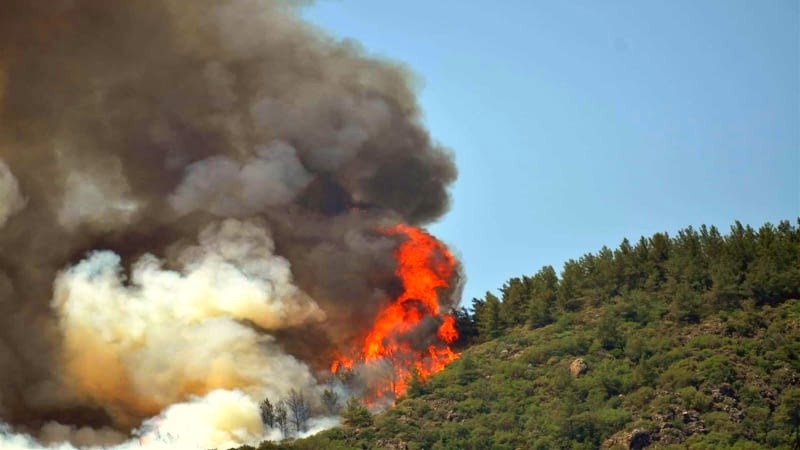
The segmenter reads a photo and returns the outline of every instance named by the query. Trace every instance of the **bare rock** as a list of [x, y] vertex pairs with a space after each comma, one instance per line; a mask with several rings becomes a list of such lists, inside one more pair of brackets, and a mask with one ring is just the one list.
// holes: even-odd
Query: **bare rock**
[[587, 372], [588, 366], [582, 358], [577, 358], [570, 364], [569, 369], [571, 375], [576, 378], [583, 374]]

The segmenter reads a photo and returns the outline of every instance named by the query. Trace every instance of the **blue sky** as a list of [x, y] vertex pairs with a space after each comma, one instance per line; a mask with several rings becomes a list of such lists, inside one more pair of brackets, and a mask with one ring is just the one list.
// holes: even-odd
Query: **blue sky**
[[800, 216], [800, 8], [794, 0], [655, 1], [429, 1], [323, 0], [303, 10], [304, 17], [336, 36], [358, 40], [368, 53], [403, 62], [419, 77], [419, 100], [432, 137], [454, 151], [461, 176], [452, 190], [453, 209], [430, 229], [461, 255], [468, 277], [463, 303], [497, 288], [511, 276], [531, 274], [548, 263], [559, 271], [563, 262], [606, 245], [613, 248], [625, 237], [633, 239], [660, 231], [674, 232], [688, 225], [715, 224], [725, 231], [735, 219], [754, 226]]

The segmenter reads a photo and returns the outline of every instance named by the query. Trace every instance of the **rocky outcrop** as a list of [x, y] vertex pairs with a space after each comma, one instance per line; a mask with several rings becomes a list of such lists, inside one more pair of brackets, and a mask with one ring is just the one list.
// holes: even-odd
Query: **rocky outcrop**
[[[653, 414], [652, 419], [658, 428], [650, 434], [650, 441], [653, 443], [658, 443], [662, 445], [677, 444], [681, 443], [689, 436], [696, 434], [703, 434], [707, 432], [705, 424], [697, 411], [693, 409], [684, 409], [674, 405], [672, 408], [660, 414]], [[681, 424], [680, 427], [674, 426], [678, 420]]]
[[570, 374], [576, 378], [583, 374], [587, 372], [588, 366], [582, 358], [578, 358], [573, 360], [569, 367]]
[[629, 439], [627, 443], [627, 448], [630, 450], [640, 450], [646, 448], [650, 444], [651, 440], [650, 434], [647, 430], [639, 429], [631, 431]]
[[629, 432], [621, 432], [604, 441], [601, 448], [606, 449], [615, 449], [638, 450], [646, 448], [651, 442], [651, 434], [648, 430], [642, 429], [635, 429]]

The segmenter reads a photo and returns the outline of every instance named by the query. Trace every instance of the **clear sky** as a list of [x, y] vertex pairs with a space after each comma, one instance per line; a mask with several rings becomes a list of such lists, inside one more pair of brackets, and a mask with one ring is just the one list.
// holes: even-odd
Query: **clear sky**
[[463, 303], [499, 287], [508, 277], [533, 273], [548, 263], [560, 271], [563, 262], [604, 246], [616, 247], [624, 237], [634, 239], [660, 231], [674, 232], [688, 225], [715, 224], [725, 232], [735, 219], [754, 226], [800, 216], [800, 8], [797, 0], [544, 1], [478, 0], [323, 0], [305, 9], [304, 16], [334, 35], [359, 41], [368, 53], [404, 62], [418, 76], [423, 117], [434, 138], [454, 151], [461, 176], [452, 190], [453, 209], [430, 229], [461, 255], [468, 277]]

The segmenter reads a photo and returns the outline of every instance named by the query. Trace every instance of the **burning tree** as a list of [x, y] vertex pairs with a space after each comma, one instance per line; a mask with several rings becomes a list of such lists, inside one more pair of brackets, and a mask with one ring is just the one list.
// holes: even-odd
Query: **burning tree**
[[381, 360], [377, 361], [378, 369], [381, 377], [384, 381], [384, 392], [380, 394], [388, 396], [393, 401], [398, 399], [404, 393], [407, 388], [407, 381], [415, 370], [413, 367], [415, 360], [419, 357], [413, 353], [400, 351], [399, 349], [389, 347]]
[[[439, 292], [449, 288], [455, 275], [456, 261], [445, 245], [423, 230], [403, 224], [399, 224], [384, 230], [386, 235], [399, 235], [406, 238], [396, 250], [395, 255], [398, 265], [395, 273], [403, 285], [403, 291], [379, 312], [371, 329], [364, 339], [361, 347], [352, 352], [353, 356], [341, 356], [334, 361], [331, 370], [335, 373], [343, 369], [351, 370], [356, 363], [375, 368], [383, 372], [381, 386], [371, 386], [371, 392], [367, 395], [377, 400], [389, 397], [393, 400], [405, 393], [408, 382], [415, 370], [421, 380], [441, 369], [459, 356], [449, 347], [458, 338], [453, 315], [440, 311]], [[411, 337], [424, 326], [429, 326], [436, 323], [435, 334], [422, 346]]]

